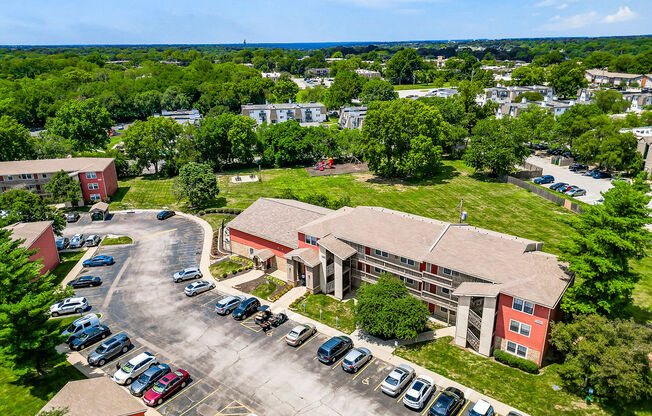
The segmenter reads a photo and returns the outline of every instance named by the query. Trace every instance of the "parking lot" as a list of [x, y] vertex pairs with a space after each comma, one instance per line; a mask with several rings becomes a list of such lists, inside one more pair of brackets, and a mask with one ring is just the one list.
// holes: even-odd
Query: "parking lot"
[[[354, 375], [344, 372], [338, 362], [328, 367], [316, 360], [316, 350], [328, 337], [319, 333], [297, 348], [285, 345], [284, 336], [297, 323], [289, 321], [265, 334], [251, 319], [241, 322], [214, 314], [214, 304], [224, 295], [214, 290], [189, 298], [183, 294], [184, 283], [174, 284], [171, 277], [174, 271], [198, 263], [202, 228], [192, 221], [179, 217], [157, 222], [151, 214], [118, 214], [107, 222], [94, 224], [83, 220], [66, 228], [65, 235], [80, 231], [132, 235], [134, 245], [100, 247], [99, 253], [115, 256], [115, 265], [84, 270], [81, 274], [100, 275], [104, 284], [98, 288], [78, 289], [76, 293], [87, 297], [94, 311], [102, 314], [101, 322], [110, 327], [113, 333], [126, 332], [133, 344], [129, 352], [107, 363], [103, 370], [112, 376], [117, 362], [123, 363], [141, 352], [149, 351], [173, 369], [182, 368], [190, 372], [192, 382], [157, 408], [163, 415], [246, 415], [252, 413], [259, 415], [399, 415], [420, 414], [403, 407], [400, 397], [392, 398], [380, 392], [379, 385], [392, 368], [388, 363], [376, 358]], [[86, 356], [94, 346], [80, 352]], [[467, 414], [470, 403], [460, 415]]]

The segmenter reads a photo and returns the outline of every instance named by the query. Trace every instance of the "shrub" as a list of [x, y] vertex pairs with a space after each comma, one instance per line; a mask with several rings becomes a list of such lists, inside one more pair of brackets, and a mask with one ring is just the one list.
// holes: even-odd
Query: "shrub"
[[221, 274], [222, 279], [223, 278], [225, 278], [229, 275], [225, 272]]
[[199, 211], [198, 214], [200, 216], [202, 216], [206, 214], [206, 212], [204, 211]]
[[533, 374], [539, 374], [539, 369], [537, 363], [518, 357], [501, 350], [494, 350], [494, 358], [498, 361], [512, 367], [518, 368], [523, 371]]

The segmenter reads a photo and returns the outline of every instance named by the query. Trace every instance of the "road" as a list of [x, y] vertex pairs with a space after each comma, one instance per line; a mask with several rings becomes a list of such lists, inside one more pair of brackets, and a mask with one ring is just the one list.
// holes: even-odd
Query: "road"
[[[326, 366], [315, 359], [316, 349], [328, 337], [318, 334], [298, 348], [287, 346], [282, 338], [297, 322], [287, 322], [275, 330], [265, 333], [251, 321], [237, 322], [230, 317], [220, 317], [214, 313], [214, 304], [223, 294], [211, 291], [189, 299], [183, 293], [183, 284], [174, 284], [170, 275], [179, 269], [199, 263], [203, 232], [200, 226], [188, 218], [176, 217], [158, 222], [150, 212], [129, 214], [115, 214], [110, 221], [93, 223], [85, 215], [77, 224], [69, 224], [63, 233], [67, 236], [80, 232], [85, 233], [128, 235], [134, 239], [133, 245], [100, 247], [99, 253], [113, 255], [117, 262], [111, 266], [84, 270], [80, 273], [98, 275], [103, 278], [103, 285], [96, 288], [78, 289], [76, 293], [87, 297], [94, 311], [102, 314], [101, 321], [115, 333], [123, 331], [129, 335], [134, 345], [129, 352], [106, 365], [104, 369], [109, 375], [113, 373], [116, 362], [123, 362], [143, 351], [149, 351], [173, 368], [184, 368], [190, 372], [193, 382], [156, 409], [164, 415], [190, 416], [194, 415], [217, 416], [256, 414], [260, 416], [297, 415], [418, 415], [400, 404], [401, 396], [392, 398], [381, 393], [378, 386], [392, 368], [387, 362], [375, 359], [356, 374], [344, 373], [338, 364]], [[465, 415], [473, 404], [469, 404], [460, 415]], [[95, 346], [81, 352], [86, 356]]]

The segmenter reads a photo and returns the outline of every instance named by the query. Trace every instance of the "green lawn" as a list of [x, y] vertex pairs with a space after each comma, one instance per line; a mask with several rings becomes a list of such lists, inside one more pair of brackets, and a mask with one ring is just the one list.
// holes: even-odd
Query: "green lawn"
[[230, 260], [226, 260], [215, 264], [210, 267], [210, 271], [214, 277], [221, 277], [222, 273], [230, 274], [234, 273], [239, 269], [244, 267], [243, 265], [237, 262]]
[[609, 415], [618, 416], [644, 415], [648, 416], [652, 414], [649, 410], [652, 403], [642, 403], [634, 409], [606, 409], [597, 405], [587, 406], [581, 398], [562, 389], [558, 391], [553, 390], [553, 385], [562, 386], [557, 372], [558, 364], [548, 365], [540, 375], [532, 375], [496, 362], [451, 345], [452, 337], [445, 337], [437, 340], [398, 348], [395, 354], [502, 402], [507, 403], [534, 416], [544, 416]]
[[257, 287], [253, 290], [251, 294], [262, 299], [268, 299], [279, 287], [275, 281], [271, 278], [267, 278]]
[[107, 237], [102, 240], [101, 245], [104, 246], [116, 245], [125, 244], [131, 244], [133, 241], [130, 237], [126, 236], [121, 236], [119, 237], [113, 238], [109, 238]]
[[221, 227], [222, 221], [228, 222], [234, 218], [234, 215], [220, 214], [207, 214], [200, 217], [202, 219], [208, 222], [212, 226], [213, 231], [217, 231]]
[[79, 251], [75, 252], [69, 252], [59, 253], [59, 255], [61, 262], [51, 273], [56, 276], [56, 282], [59, 283], [63, 280], [70, 271], [78, 262], [81, 258], [84, 255], [85, 251]]
[[[352, 299], [346, 302], [342, 302], [323, 294], [307, 294], [306, 299], [297, 304], [295, 311], [303, 315], [349, 334], [353, 332], [356, 328], [354, 322], [354, 302]], [[304, 313], [303, 303], [306, 304]], [[336, 316], [337, 320], [338, 325], [336, 325]], [[320, 318], [320, 309], [322, 313]]]

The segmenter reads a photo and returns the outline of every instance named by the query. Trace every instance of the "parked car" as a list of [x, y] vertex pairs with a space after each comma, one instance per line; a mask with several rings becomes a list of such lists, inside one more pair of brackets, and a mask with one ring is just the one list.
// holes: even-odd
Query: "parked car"
[[468, 416], [494, 416], [495, 414], [493, 407], [486, 401], [480, 398], [471, 409], [468, 414]]
[[76, 336], [86, 329], [100, 325], [99, 317], [95, 314], [88, 314], [77, 319], [68, 326], [61, 334], [63, 336], [68, 336], [67, 343], [71, 342], [74, 338]]
[[523, 416], [523, 415], [514, 411], [510, 411], [506, 416]]
[[239, 306], [241, 302], [247, 299], [241, 295], [239, 296], [228, 296], [219, 300], [216, 304], [215, 309], [216, 313], [220, 315], [226, 315], [230, 313]]
[[55, 243], [58, 250], [62, 250], [67, 248], [68, 247], [70, 243], [70, 239], [69, 239], [66, 237], [61, 237], [63, 238], [58, 238]]
[[417, 410], [421, 410], [426, 405], [432, 394], [436, 389], [433, 379], [423, 375], [416, 378], [410, 386], [403, 398], [403, 404], [408, 407]]
[[437, 398], [431, 406], [428, 413], [429, 416], [449, 416], [456, 415], [459, 410], [461, 409], [465, 402], [464, 395], [460, 390], [453, 387], [449, 387], [440, 393]]
[[579, 189], [581, 189], [577, 186], [574, 185], [567, 188], [562, 192], [565, 194], [566, 194], [575, 190]]
[[73, 338], [68, 347], [72, 350], [81, 350], [94, 343], [102, 339], [104, 339], [111, 334], [110, 330], [107, 326], [103, 325], [97, 326], [92, 326], [84, 330]]
[[394, 368], [381, 384], [381, 391], [389, 395], [394, 397], [400, 393], [403, 389], [406, 386], [413, 380], [416, 374], [413, 368], [404, 364], [400, 364], [398, 367]]
[[190, 284], [184, 289], [184, 293], [188, 296], [193, 296], [215, 288], [215, 284], [211, 282], [204, 280], [200, 280]]
[[578, 163], [574, 163], [570, 165], [569, 166], [569, 170], [573, 172], [588, 170], [588, 166], [583, 164]]
[[568, 186], [563, 186], [556, 189], [557, 192], [564, 193], [574, 187], [576, 185], [566, 185]]
[[165, 399], [181, 388], [184, 388], [187, 384], [190, 378], [189, 372], [179, 369], [174, 372], [171, 372], [164, 376], [155, 383], [155, 385], [144, 394], [143, 399], [144, 403], [149, 406], [159, 405], [162, 404]]
[[69, 246], [69, 248], [81, 248], [84, 244], [84, 235], [82, 234], [75, 234], [70, 241]]
[[88, 247], [92, 247], [97, 246], [99, 245], [101, 241], [101, 237], [99, 235], [93, 234], [87, 237], [85, 241], [85, 245]]
[[112, 256], [102, 255], [100, 255], [84, 261], [83, 264], [84, 267], [93, 267], [98, 266], [111, 265], [115, 263], [115, 262]]
[[351, 350], [344, 358], [341, 363], [342, 369], [347, 372], [357, 373], [363, 366], [373, 358], [371, 351], [364, 347], [360, 347]]
[[70, 213], [66, 214], [66, 221], [69, 223], [75, 222], [79, 220], [80, 218], [80, 214], [76, 212], [72, 213]]
[[303, 324], [295, 327], [286, 335], [285, 339], [287, 344], [293, 346], [298, 346], [317, 332], [315, 325], [311, 324]]
[[536, 184], [545, 184], [554, 182], [554, 176], [550, 175], [543, 175], [543, 176], [536, 178], [532, 181]]
[[190, 267], [178, 272], [173, 275], [173, 279], [176, 284], [182, 281], [191, 279], [202, 278], [203, 276], [201, 272], [198, 267]]
[[50, 306], [50, 314], [55, 317], [63, 314], [76, 313], [81, 313], [86, 310], [87, 310], [89, 306], [86, 298], [82, 297], [74, 297], [65, 299]]
[[561, 187], [568, 187], [569, 185], [569, 184], [562, 182], [558, 182], [550, 186], [549, 189], [556, 190]]
[[607, 173], [608, 172], [597, 171], [592, 174], [592, 177], [595, 179], [611, 178], [611, 174]]
[[124, 333], [120, 333], [106, 340], [101, 344], [88, 356], [87, 361], [90, 366], [102, 366], [107, 362], [121, 353], [126, 353], [131, 346], [131, 342], [128, 336]]
[[572, 189], [566, 192], [565, 194], [573, 197], [586, 195], [586, 191], [585, 189], [577, 188], [576, 189]]
[[160, 212], [157, 215], [157, 219], [160, 220], [164, 220], [171, 217], [175, 215], [175, 211], [165, 210]]
[[588, 170], [581, 175], [585, 176], [593, 176], [594, 173], [600, 171], [596, 168], [590, 170]]
[[102, 284], [102, 279], [98, 276], [81, 276], [67, 283], [67, 287], [68, 286], [75, 288], [98, 286]]
[[353, 347], [353, 341], [349, 337], [343, 336], [337, 336], [330, 339], [320, 346], [317, 353], [317, 357], [321, 363], [329, 364], [335, 361]]
[[245, 319], [256, 311], [260, 306], [260, 302], [256, 297], [252, 297], [247, 299], [240, 303], [238, 307], [233, 310], [232, 315], [235, 320], [241, 320]]
[[114, 373], [113, 380], [120, 385], [127, 385], [132, 383], [139, 375], [143, 373], [151, 367], [159, 363], [155, 356], [148, 352], [144, 352], [131, 359]]
[[165, 364], [160, 363], [151, 367], [144, 372], [131, 384], [130, 391], [132, 395], [140, 397], [155, 383], [162, 377], [170, 372], [170, 367]]

